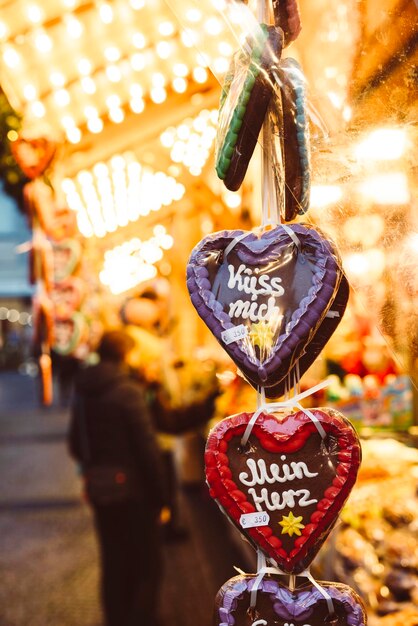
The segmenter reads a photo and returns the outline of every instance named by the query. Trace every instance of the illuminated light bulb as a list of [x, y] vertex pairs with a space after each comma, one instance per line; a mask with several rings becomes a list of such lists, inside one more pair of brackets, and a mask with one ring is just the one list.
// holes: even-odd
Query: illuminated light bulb
[[84, 114], [86, 118], [95, 118], [99, 116], [98, 114], [98, 110], [93, 106], [89, 105], [84, 108]]
[[61, 187], [65, 194], [67, 194], [71, 193], [75, 191], [75, 186], [73, 181], [69, 178], [66, 178], [62, 180]]
[[77, 65], [79, 73], [83, 75], [87, 75], [91, 73], [92, 69], [92, 64], [90, 60], [86, 58], [83, 58], [79, 60]]
[[2, 21], [0, 21], [0, 39], [4, 40], [5, 39], [8, 37], [9, 31], [9, 30], [6, 24]]
[[200, 10], [196, 8], [191, 8], [187, 10], [186, 15], [186, 19], [191, 22], [197, 23], [198, 22], [202, 19], [202, 14]]
[[130, 61], [132, 68], [136, 71], [140, 71], [144, 69], [146, 64], [146, 62], [145, 55], [140, 53], [136, 53], [131, 56]]
[[55, 71], [50, 74], [49, 79], [51, 83], [52, 84], [57, 87], [61, 87], [65, 85], [65, 76], [61, 73], [63, 72]]
[[109, 173], [108, 168], [106, 164], [102, 162], [99, 162], [95, 164], [93, 168], [93, 172], [98, 178], [107, 177]]
[[182, 63], [176, 63], [173, 67], [173, 73], [178, 77], [185, 77], [189, 74], [189, 69], [186, 64]]
[[154, 227], [153, 231], [154, 235], [158, 238], [161, 237], [166, 234], [166, 229], [163, 225], [159, 224], [158, 224]]
[[88, 76], [86, 76], [81, 79], [81, 87], [84, 92], [89, 95], [93, 95], [97, 90], [96, 84], [92, 78]]
[[45, 116], [46, 111], [45, 107], [41, 101], [34, 101], [31, 106], [31, 108], [32, 112], [35, 117], [41, 118]]
[[143, 99], [141, 98], [132, 98], [129, 103], [129, 105], [133, 113], [138, 114], [142, 113], [143, 112], [145, 107], [145, 103]]
[[203, 67], [195, 67], [193, 70], [193, 78], [197, 83], [201, 84], [206, 82], [208, 78], [208, 74], [207, 70]]
[[[211, 2], [214, 7], [217, 11], [222, 12], [226, 9], [226, 4], [225, 0], [211, 0]], [[241, 8], [239, 20], [237, 23], [243, 23], [242, 21], [242, 17], [241, 13], [244, 9], [243, 10], [241, 6], [239, 6], [240, 10]], [[245, 10], [248, 10], [246, 6], [245, 5]]]
[[104, 2], [100, 4], [99, 9], [99, 15], [101, 20], [104, 24], [108, 24], [112, 23], [114, 16], [113, 10], [112, 6], [108, 3]]
[[111, 62], [117, 62], [121, 57], [121, 53], [119, 49], [115, 46], [107, 46], [104, 51], [104, 55], [107, 60]]
[[177, 127], [177, 134], [180, 140], [187, 140], [190, 136], [191, 132], [189, 126], [186, 124], [182, 124]]
[[370, 267], [369, 260], [365, 254], [361, 253], [352, 253], [354, 254], [347, 255], [344, 260], [344, 266], [348, 274], [352, 276], [360, 276], [364, 274], [369, 271]]
[[48, 34], [44, 31], [39, 31], [35, 36], [35, 45], [39, 52], [43, 54], [50, 52], [53, 46], [52, 41]]
[[132, 36], [132, 43], [134, 47], [138, 49], [142, 49], [144, 48], [146, 44], [146, 40], [144, 35], [140, 32], [135, 32]]
[[209, 67], [210, 61], [210, 57], [206, 54], [200, 52], [196, 55], [196, 59], [199, 66], [205, 68]]
[[68, 35], [73, 39], [77, 39], [81, 37], [84, 31], [84, 27], [82, 23], [75, 17], [71, 15], [67, 15], [64, 19]]
[[163, 234], [160, 238], [160, 245], [163, 250], [167, 250], [171, 249], [174, 243], [174, 240], [172, 236], [168, 234]]
[[184, 78], [178, 77], [177, 77], [172, 81], [172, 85], [175, 92], [180, 93], [184, 93], [187, 89], [187, 82]]
[[310, 206], [314, 208], [322, 207], [337, 203], [342, 197], [342, 190], [340, 186], [334, 185], [312, 185], [310, 193]]
[[385, 128], [372, 131], [363, 141], [356, 146], [355, 151], [356, 158], [360, 160], [395, 160], [401, 158], [405, 152], [407, 145], [407, 136], [405, 130], [401, 129], [394, 129]]
[[113, 122], [118, 124], [122, 122], [124, 122], [123, 121], [125, 117], [124, 111], [120, 108], [112, 108], [109, 112], [109, 117]]
[[217, 109], [213, 109], [210, 113], [210, 121], [216, 126], [218, 123], [219, 117], [219, 113]]
[[204, 27], [207, 33], [212, 36], [216, 36], [220, 34], [223, 29], [223, 27], [222, 23], [219, 19], [215, 17], [212, 17], [207, 20], [206, 21]]
[[342, 114], [344, 121], [348, 122], [351, 120], [352, 116], [352, 108], [348, 105], [344, 105], [343, 110], [343, 114]]
[[176, 140], [174, 144], [171, 153], [171, 159], [175, 162], [180, 164], [183, 160], [185, 152], [185, 144], [181, 141]]
[[358, 190], [365, 196], [377, 204], [390, 205], [407, 204], [410, 200], [410, 194], [407, 177], [404, 173], [400, 172], [388, 173], [375, 175], [370, 177], [365, 180], [358, 186]]
[[163, 36], [167, 37], [172, 35], [175, 31], [175, 28], [173, 23], [169, 21], [164, 21], [159, 24], [158, 29], [159, 33]]
[[120, 81], [122, 77], [121, 72], [118, 66], [114, 65], [110, 65], [106, 67], [106, 75], [109, 81], [115, 83]]
[[214, 60], [214, 68], [216, 72], [221, 74], [226, 73], [229, 67], [229, 63], [227, 59], [223, 57], [219, 57]]
[[180, 200], [183, 196], [185, 192], [185, 187], [180, 183], [176, 183], [173, 194], [173, 199], [176, 200]]
[[38, 94], [36, 87], [32, 84], [26, 84], [23, 89], [23, 93], [24, 97], [27, 101], [31, 101], [36, 99]]
[[153, 86], [158, 87], [163, 87], [166, 83], [166, 79], [164, 75], [160, 72], [156, 72], [152, 74], [152, 82]]
[[10, 46], [8, 46], [3, 53], [3, 59], [7, 66], [11, 69], [13, 69], [17, 67], [20, 63], [20, 56], [14, 48]]
[[113, 170], [117, 171], [121, 171], [125, 169], [126, 165], [125, 159], [120, 155], [116, 155], [111, 158], [110, 163], [111, 166]]
[[221, 41], [218, 45], [218, 49], [221, 55], [227, 57], [228, 57], [232, 56], [233, 50], [231, 45], [227, 42]]
[[77, 179], [82, 186], [84, 186], [92, 183], [93, 182], [93, 178], [91, 174], [91, 173], [86, 170], [81, 170], [77, 175]]
[[106, 98], [106, 104], [109, 109], [113, 108], [117, 108], [120, 107], [121, 103], [121, 98], [116, 94], [112, 94]]
[[154, 103], [159, 104], [165, 101], [167, 97], [166, 89], [165, 91], [164, 87], [161, 87], [157, 86], [159, 87], [154, 87], [151, 89], [150, 96], [151, 99]]
[[30, 22], [34, 24], [38, 24], [42, 22], [44, 18], [44, 14], [41, 8], [37, 5], [29, 5], [27, 8], [27, 16]]
[[57, 105], [61, 107], [67, 106], [70, 102], [70, 96], [69, 92], [65, 89], [60, 89], [54, 93], [54, 99]]
[[82, 135], [80, 130], [77, 127], [67, 128], [66, 133], [67, 139], [68, 139], [70, 143], [75, 144], [79, 143], [81, 140]]
[[133, 98], [141, 98], [143, 95], [143, 90], [142, 86], [138, 83], [132, 83], [130, 86], [129, 90], [130, 94]]
[[167, 130], [163, 132], [160, 136], [160, 140], [162, 145], [167, 148], [171, 148], [174, 144], [175, 138], [175, 129], [167, 129]]
[[225, 203], [228, 207], [232, 209], [237, 208], [240, 206], [242, 201], [241, 196], [239, 193], [235, 193], [230, 191], [225, 191], [222, 196], [223, 199]]
[[145, 5], [145, 0], [130, 0], [130, 4], [133, 10], [138, 10], [142, 9]]
[[67, 115], [66, 115], [61, 118], [61, 124], [65, 129], [69, 128], [73, 128], [75, 125], [75, 121], [71, 116]]
[[181, 34], [181, 38], [182, 42], [185, 47], [190, 48], [197, 45], [198, 41], [198, 37], [196, 32], [189, 30], [183, 30]]
[[62, 3], [66, 8], [71, 9], [75, 8], [77, 0], [62, 0]]
[[96, 134], [100, 133], [103, 129], [104, 128], [104, 124], [101, 118], [97, 117], [98, 118], [89, 118], [87, 122], [87, 127], [89, 131], [95, 134]]
[[18, 133], [14, 130], [11, 130], [7, 132], [7, 137], [10, 142], [12, 142], [16, 141], [19, 137]]
[[203, 170], [199, 167], [195, 166], [192, 165], [189, 169], [191, 175], [196, 177], [201, 175], [202, 171]]
[[169, 44], [171, 43], [164, 41], [162, 41], [157, 44], [156, 49], [157, 55], [162, 59], [167, 59], [171, 55], [173, 48], [172, 44]]

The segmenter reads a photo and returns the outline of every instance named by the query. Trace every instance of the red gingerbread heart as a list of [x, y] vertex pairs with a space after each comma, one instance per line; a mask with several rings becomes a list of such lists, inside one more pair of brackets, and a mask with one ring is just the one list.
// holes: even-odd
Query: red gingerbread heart
[[11, 143], [11, 151], [17, 163], [22, 171], [28, 178], [33, 179], [42, 175], [49, 165], [54, 157], [57, 148], [56, 143], [45, 137], [29, 138], [20, 136], [17, 140]]
[[285, 572], [298, 574], [310, 564], [330, 531], [355, 482], [361, 458], [360, 444], [354, 428], [343, 415], [333, 409], [312, 409], [313, 421], [304, 410], [283, 416], [261, 413], [256, 420], [246, 445], [242, 447], [241, 440], [253, 413], [243, 413], [225, 418], [210, 433], [205, 452], [206, 476], [212, 497], [253, 545], [259, 548]]

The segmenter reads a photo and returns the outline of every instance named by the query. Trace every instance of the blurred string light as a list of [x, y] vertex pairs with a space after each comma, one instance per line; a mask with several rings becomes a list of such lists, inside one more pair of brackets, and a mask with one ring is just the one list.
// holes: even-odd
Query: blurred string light
[[18, 323], [22, 325], [32, 325], [32, 315], [25, 311], [20, 312], [16, 309], [12, 308], [10, 309], [6, 307], [2, 306], [0, 309], [0, 320], [6, 320], [12, 323]]
[[407, 176], [402, 172], [394, 172], [390, 173], [378, 174], [368, 177], [358, 185], [357, 190], [367, 199], [377, 204], [386, 205], [401, 205], [409, 203], [410, 199], [410, 193]]
[[408, 141], [407, 134], [405, 129], [396, 129], [385, 128], [374, 130], [369, 134], [355, 147], [354, 152], [357, 159], [363, 161], [371, 160], [375, 161], [394, 160], [401, 158], [404, 154], [406, 150]]
[[[220, 72], [226, 71], [236, 45], [233, 34], [219, 17], [219, 8], [216, 2], [208, 4], [204, 11], [187, 0], [180, 10], [181, 31], [173, 21], [171, 12], [162, 0], [131, 0], [125, 4], [101, 0], [85, 4], [82, 11], [78, 0], [61, 0], [60, 7], [29, 0], [20, 0], [20, 19], [16, 21], [13, 3], [9, 3], [3, 11], [0, 23], [0, 38], [2, 45], [0, 68], [5, 76], [4, 87], [9, 98], [28, 119], [47, 119], [52, 130], [63, 132], [71, 143], [80, 143], [84, 132], [101, 133], [107, 121], [117, 124], [122, 122], [129, 107], [134, 114], [141, 114], [150, 100], [156, 104], [165, 103], [171, 91], [181, 94], [187, 91], [192, 83], [203, 84], [209, 79], [209, 66]], [[105, 101], [112, 93], [120, 97], [120, 106], [109, 109]], [[99, 112], [94, 122], [84, 112], [89, 105]], [[138, 84], [142, 90], [140, 96], [131, 94], [130, 86]], [[155, 83], [155, 75], [163, 77], [163, 82]], [[94, 37], [94, 50], [90, 45]], [[70, 115], [74, 123], [68, 124]]]
[[340, 201], [343, 195], [341, 187], [337, 185], [312, 185], [310, 195], [310, 204], [311, 208], [319, 208], [334, 204]]
[[176, 127], [168, 127], [160, 136], [161, 145], [170, 150], [170, 156], [173, 162], [185, 165], [193, 176], [199, 176], [202, 172], [203, 168], [209, 157], [214, 140], [216, 136], [216, 127], [218, 116], [218, 111], [214, 109], [210, 110], [204, 109], [194, 119], [188, 118]]
[[185, 187], [174, 178], [162, 172], [156, 172], [140, 164], [130, 152], [123, 155], [115, 155], [107, 163], [99, 162], [89, 171], [84, 169], [73, 179], [68, 178], [63, 180], [62, 185], [69, 207], [76, 212], [79, 230], [86, 237], [101, 237], [143, 217], [181, 199], [185, 192]]
[[143, 241], [136, 237], [106, 252], [105, 255], [103, 268], [99, 275], [100, 281], [109, 288], [112, 293], [116, 295], [128, 290], [143, 282], [153, 278], [158, 274], [155, 264], [163, 259], [164, 251], [168, 250], [173, 247], [174, 240], [167, 232], [164, 226], [159, 224], [154, 227], [153, 236], [147, 240]]

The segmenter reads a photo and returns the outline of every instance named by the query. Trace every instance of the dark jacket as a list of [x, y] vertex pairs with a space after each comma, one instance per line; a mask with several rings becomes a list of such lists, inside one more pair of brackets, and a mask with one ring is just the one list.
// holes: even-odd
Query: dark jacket
[[121, 466], [134, 473], [138, 484], [138, 499], [146, 501], [151, 505], [160, 508], [164, 503], [164, 492], [162, 462], [152, 423], [145, 404], [143, 388], [129, 376], [129, 371], [124, 365], [108, 361], [104, 361], [80, 372], [75, 382], [75, 394], [68, 440], [70, 454], [82, 464]]

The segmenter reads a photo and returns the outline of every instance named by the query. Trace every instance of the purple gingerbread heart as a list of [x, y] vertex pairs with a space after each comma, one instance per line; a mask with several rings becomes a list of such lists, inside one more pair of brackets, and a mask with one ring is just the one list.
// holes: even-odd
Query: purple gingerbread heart
[[[293, 592], [279, 582], [278, 577], [265, 576], [258, 587], [255, 607], [250, 606], [251, 591], [256, 579], [256, 575], [239, 575], [227, 581], [218, 592], [215, 601], [215, 611], [214, 626], [322, 626], [328, 624], [342, 626], [366, 626], [367, 618], [362, 600], [349, 586], [340, 583], [320, 582], [322, 591], [310, 583], [297, 588]], [[327, 595], [332, 602], [326, 600]]]
[[[347, 290], [340, 290], [343, 275], [337, 250], [318, 230], [303, 223], [277, 227], [258, 236], [254, 232], [238, 231], [224, 231], [207, 236], [192, 251], [187, 270], [187, 283], [192, 302], [199, 314], [217, 339], [254, 387], [265, 387], [266, 397], [278, 397], [283, 391], [287, 374], [294, 368], [300, 357], [309, 351], [309, 342], [321, 338], [326, 343], [335, 328], [335, 323], [323, 326], [324, 320], [336, 297], [339, 293], [341, 314], [346, 306], [343, 302]], [[314, 359], [306, 358], [300, 361], [300, 376]], [[316, 345], [315, 357], [318, 353], [319, 340]]]

